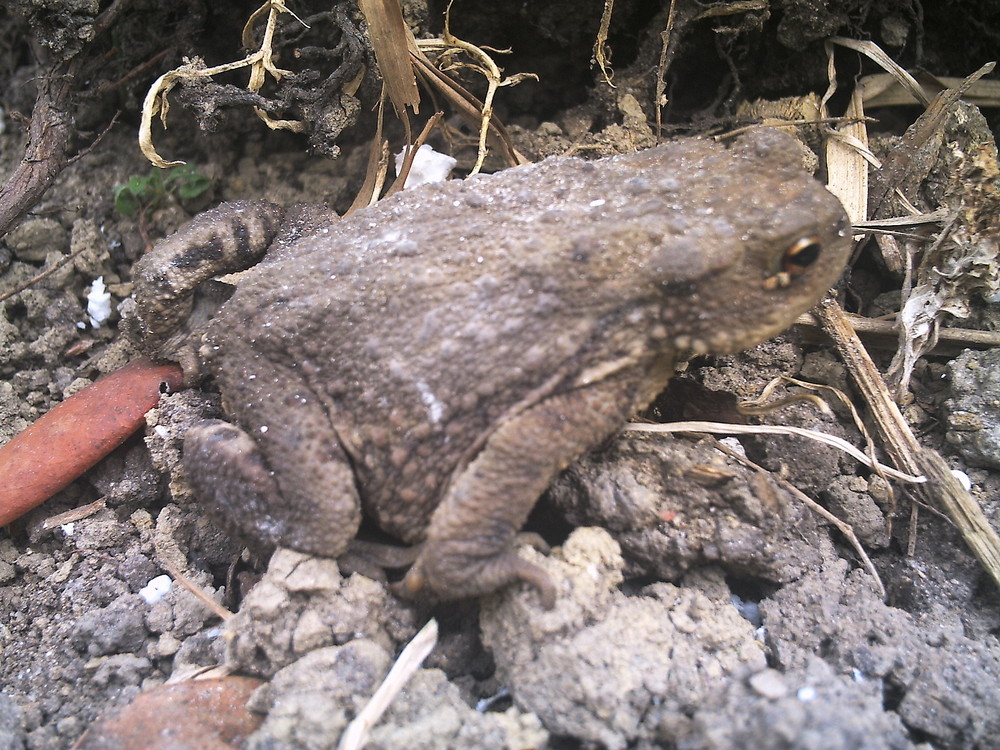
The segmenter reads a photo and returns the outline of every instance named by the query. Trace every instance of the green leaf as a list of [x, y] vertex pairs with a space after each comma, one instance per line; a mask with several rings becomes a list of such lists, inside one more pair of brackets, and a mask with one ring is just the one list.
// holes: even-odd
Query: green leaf
[[211, 187], [211, 181], [206, 177], [196, 172], [193, 165], [185, 164], [166, 170], [153, 168], [147, 176], [133, 175], [126, 184], [115, 187], [113, 195], [116, 210], [123, 215], [133, 215], [141, 210], [146, 210], [159, 205], [169, 193], [183, 199], [197, 198]]
[[129, 185], [125, 184], [116, 186], [113, 195], [115, 208], [121, 215], [130, 216], [138, 212], [141, 204]]
[[193, 172], [180, 181], [176, 193], [181, 199], [190, 199], [198, 197], [207, 191], [211, 185], [211, 181], [206, 176]]

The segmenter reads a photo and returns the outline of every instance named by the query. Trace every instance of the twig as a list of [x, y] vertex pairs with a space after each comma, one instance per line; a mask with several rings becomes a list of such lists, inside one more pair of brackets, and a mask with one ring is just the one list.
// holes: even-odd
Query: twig
[[417, 670], [437, 643], [438, 627], [435, 619], [431, 619], [404, 648], [382, 683], [365, 706], [343, 732], [336, 750], [360, 750], [367, 740], [367, 734], [383, 714], [392, 701]]
[[873, 579], [881, 599], [886, 599], [886, 590], [874, 565], [850, 525], [840, 519], [828, 510], [783, 478], [767, 470], [721, 443], [717, 443], [716, 447], [738, 462], [759, 473], [771, 476], [779, 484], [814, 512], [819, 515], [833, 525], [846, 537], [861, 559], [865, 567]]
[[[1000, 332], [957, 328], [940, 328], [935, 346], [928, 352], [941, 356], [956, 356], [966, 348], [983, 349], [1000, 347]], [[894, 320], [869, 318], [844, 312], [845, 317], [854, 329], [864, 340], [866, 345], [882, 349], [894, 350], [898, 344], [899, 323]], [[796, 324], [815, 330], [819, 333], [820, 321], [811, 313], [807, 313], [796, 319]]]
[[13, 289], [0, 295], [0, 303], [16, 295], [35, 284], [45, 279], [70, 262], [76, 257], [89, 248], [84, 246], [62, 258], [50, 267], [22, 283]]
[[834, 341], [840, 355], [869, 406], [875, 423], [887, 451], [896, 465], [908, 473], [925, 475], [929, 481], [915, 489], [930, 506], [941, 508], [957, 527], [966, 543], [995, 583], [1000, 587], [1000, 538], [990, 525], [979, 505], [952, 474], [943, 458], [935, 452], [921, 446], [907, 424], [878, 371], [839, 305], [831, 298], [820, 303], [816, 310], [826, 332]]
[[80, 55], [66, 65], [60, 64], [38, 78], [36, 99], [28, 131], [28, 139], [23, 159], [0, 190], [0, 235], [5, 234], [16, 220], [38, 201], [67, 163], [69, 145], [73, 130], [73, 122], [67, 111], [70, 98], [80, 66]]
[[48, 530], [81, 520], [107, 507], [106, 501], [103, 497], [95, 501], [49, 517], [44, 520], [40, 526], [41, 529]]
[[877, 469], [886, 476], [896, 480], [918, 484], [926, 481], [925, 477], [911, 473], [906, 473], [873, 461], [861, 451], [843, 439], [817, 431], [790, 426], [758, 425], [745, 425], [700, 421], [686, 421], [660, 424], [633, 423], [626, 425], [625, 430], [632, 431], [665, 433], [688, 432], [698, 432], [718, 434], [765, 434], [794, 435], [811, 439], [838, 448], [870, 468]]
[[70, 101], [84, 65], [88, 60], [86, 53], [95, 39], [114, 24], [132, 0], [113, 0], [115, 1], [94, 20], [94, 38], [69, 60], [58, 63], [37, 78], [37, 94], [28, 130], [28, 140], [21, 162], [0, 189], [0, 236], [6, 233], [17, 219], [39, 200], [68, 162], [69, 144], [75, 128], [69, 109]]
[[396, 178], [387, 190], [383, 197], [387, 197], [404, 189], [407, 178], [412, 168], [413, 161], [419, 149], [427, 140], [433, 130], [442, 119], [444, 113], [439, 111], [429, 118], [415, 140], [411, 143], [407, 143], [404, 147], [404, 158]]
[[676, 53], [677, 44], [671, 44], [676, 21], [677, 9], [679, 3], [671, 0], [664, 30], [660, 32], [661, 46], [656, 72], [654, 99], [656, 136], [658, 140], [662, 138], [662, 119], [663, 109], [667, 103], [666, 92], [667, 84], [666, 75]]
[[114, 115], [106, 127], [85, 147], [67, 161], [67, 165], [71, 164], [89, 155], [103, 140], [110, 132], [116, 124], [121, 113], [120, 109]]
[[883, 162], [883, 169], [872, 173], [875, 182], [871, 197], [875, 217], [879, 215], [879, 209], [886, 205], [890, 196], [905, 179], [919, 162], [914, 156], [919, 148], [940, 128], [944, 120], [967, 89], [980, 78], [993, 70], [995, 63], [988, 63], [966, 78], [957, 88], [944, 90], [928, 104], [927, 108], [910, 127], [898, 145], [889, 152]]
[[114, 0], [111, 5], [98, 15], [93, 24], [93, 38], [95, 39], [111, 27], [124, 12], [132, 2], [132, 0]]
[[218, 617], [224, 621], [228, 620], [234, 616], [234, 614], [214, 600], [208, 593], [188, 579], [184, 574], [168, 561], [164, 559], [163, 564], [174, 580], [191, 593], [208, 609]]
[[113, 81], [107, 81], [98, 86], [93, 93], [94, 98], [102, 96], [118, 89], [131, 80], [137, 77], [148, 69], [154, 67], [160, 62], [169, 54], [173, 53], [173, 48], [168, 48], [161, 51], [142, 63], [134, 67], [117, 80]]

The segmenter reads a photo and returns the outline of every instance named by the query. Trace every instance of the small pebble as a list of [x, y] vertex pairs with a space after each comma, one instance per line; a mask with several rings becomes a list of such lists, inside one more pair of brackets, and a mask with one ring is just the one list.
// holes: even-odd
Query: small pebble
[[110, 316], [111, 312], [111, 295], [107, 290], [102, 276], [95, 279], [87, 296], [87, 310], [91, 326], [95, 329], [100, 327]]
[[138, 594], [147, 604], [152, 605], [161, 599], [169, 590], [173, 580], [166, 574], [152, 578], [146, 586], [139, 590]]
[[[441, 182], [448, 178], [451, 171], [457, 164], [457, 160], [449, 155], [436, 152], [430, 145], [422, 144], [414, 156], [404, 187], [407, 189], [428, 183]], [[397, 174], [401, 171], [406, 151], [402, 151], [395, 155], [395, 165]]]
[[773, 669], [765, 669], [749, 677], [749, 685], [760, 695], [770, 699], [775, 700], [785, 697], [789, 691], [780, 672]]

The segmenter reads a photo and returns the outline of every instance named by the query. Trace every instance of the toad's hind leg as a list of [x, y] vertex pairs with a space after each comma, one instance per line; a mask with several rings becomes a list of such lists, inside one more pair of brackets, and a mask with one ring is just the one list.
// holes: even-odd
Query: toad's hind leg
[[223, 204], [199, 215], [168, 237], [160, 240], [136, 265], [133, 272], [135, 315], [127, 319], [126, 331], [149, 353], [170, 358], [170, 341], [172, 336], [182, 329], [192, 309], [193, 296], [199, 285], [217, 275], [248, 268], [261, 258], [277, 234], [284, 212], [280, 206], [264, 201], [239, 201]]
[[607, 381], [553, 396], [502, 423], [487, 441], [480, 453], [453, 481], [431, 520], [419, 556], [398, 589], [404, 596], [426, 595], [433, 599], [453, 599], [485, 594], [518, 579], [528, 582], [538, 590], [544, 606], [553, 605], [556, 591], [546, 572], [517, 556], [512, 548], [516, 536], [535, 503], [557, 474], [583, 453], [617, 430], [630, 413], [631, 401], [627, 394], [635, 390], [620, 381]]
[[360, 506], [351, 468], [340, 446], [332, 439], [314, 433], [303, 427], [303, 422], [286, 415], [284, 419], [267, 424], [267, 430], [254, 429], [257, 440], [239, 427], [219, 420], [207, 420], [189, 430], [184, 440], [184, 470], [196, 494], [216, 521], [226, 530], [256, 546], [270, 548], [279, 545], [327, 557], [340, 556], [356, 533], [361, 519]]

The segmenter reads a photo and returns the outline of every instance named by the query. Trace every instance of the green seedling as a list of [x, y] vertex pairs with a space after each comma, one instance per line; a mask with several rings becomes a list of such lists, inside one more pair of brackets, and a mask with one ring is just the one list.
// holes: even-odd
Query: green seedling
[[194, 165], [184, 164], [165, 169], [153, 168], [147, 176], [134, 175], [127, 182], [114, 188], [114, 208], [123, 215], [130, 216], [159, 207], [169, 195], [182, 200], [194, 199], [204, 193], [212, 186], [209, 178], [196, 172]]

